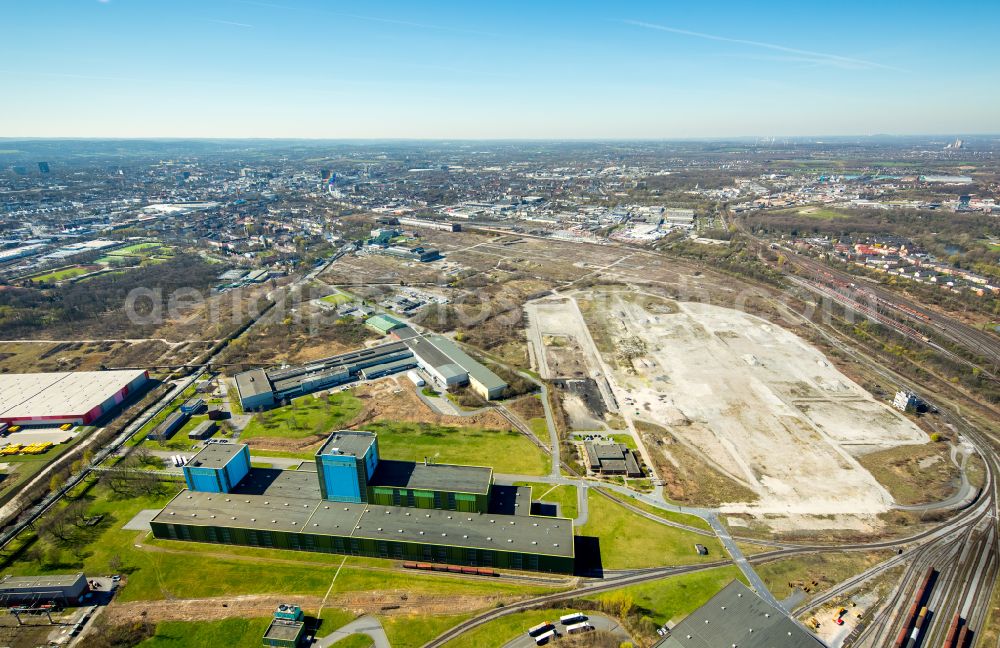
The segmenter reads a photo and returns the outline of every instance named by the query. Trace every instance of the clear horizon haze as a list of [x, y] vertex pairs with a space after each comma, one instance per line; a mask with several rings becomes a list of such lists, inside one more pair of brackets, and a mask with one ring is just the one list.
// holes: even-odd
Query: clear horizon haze
[[4, 36], [0, 43], [0, 137], [358, 138], [461, 139], [662, 139], [1000, 132], [1000, 46], [994, 30], [1000, 22], [1000, 2], [759, 3], [593, 2], [505, 3], [411, 2], [349, 3], [308, 0], [56, 0], [0, 4]]

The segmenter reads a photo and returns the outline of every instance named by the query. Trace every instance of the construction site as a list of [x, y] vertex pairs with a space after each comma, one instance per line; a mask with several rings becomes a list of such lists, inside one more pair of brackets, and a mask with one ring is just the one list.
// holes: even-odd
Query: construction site
[[[890, 494], [857, 460], [866, 453], [898, 446], [928, 443], [928, 435], [906, 417], [873, 397], [833, 366], [819, 351], [785, 329], [738, 310], [691, 302], [677, 302], [633, 291], [575, 291], [529, 304], [529, 344], [542, 377], [556, 378], [552, 368], [575, 367], [572, 378], [593, 382], [608, 412], [617, 412], [633, 435], [642, 441], [643, 456], [665, 480], [692, 458], [742, 488], [745, 496], [719, 502], [731, 525], [746, 526], [743, 516], [764, 522], [774, 530], [847, 529], [870, 532], [879, 526], [878, 516], [895, 504]], [[569, 394], [566, 408], [570, 415], [580, 407]], [[588, 408], [592, 422], [606, 425], [593, 408]], [[554, 348], [553, 339], [567, 340]]]

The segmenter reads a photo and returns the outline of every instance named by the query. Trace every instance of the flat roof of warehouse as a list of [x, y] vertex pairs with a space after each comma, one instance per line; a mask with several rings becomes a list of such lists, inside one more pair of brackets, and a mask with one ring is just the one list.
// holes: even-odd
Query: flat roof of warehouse
[[403, 341], [425, 363], [433, 367], [446, 378], [451, 377], [459, 377], [463, 378], [469, 373], [466, 369], [456, 363], [446, 355], [432, 342], [428, 339], [423, 337], [412, 337]]
[[561, 518], [470, 513], [433, 509], [408, 508], [326, 501], [318, 498], [283, 497], [269, 492], [263, 495], [194, 492], [184, 489], [153, 518], [152, 522], [210, 527], [223, 527], [392, 541], [569, 557], [575, 555], [572, 520]]
[[82, 416], [104, 403], [132, 381], [144, 375], [144, 370], [115, 370], [110, 371], [57, 372], [51, 373], [0, 374], [0, 417], [11, 418], [55, 417], [65, 415]]
[[375, 440], [376, 434], [372, 432], [347, 430], [340, 430], [331, 434], [317, 452], [317, 455], [351, 456], [362, 459]]
[[717, 648], [721, 646], [738, 646], [742, 648], [820, 648], [824, 645], [808, 631], [791, 619], [784, 611], [772, 606], [740, 582], [734, 580], [706, 603], [677, 624], [666, 638], [654, 645], [658, 648]]
[[380, 459], [375, 471], [368, 484], [374, 487], [383, 486], [410, 489], [458, 492], [476, 494], [484, 494], [488, 492], [492, 478], [492, 468], [487, 467], [426, 463]]
[[315, 372], [325, 367], [338, 366], [343, 365], [348, 366], [358, 361], [406, 350], [407, 348], [402, 342], [394, 341], [313, 361], [305, 365], [271, 370], [266, 373], [272, 381], [279, 381], [305, 373]]
[[[213, 444], [207, 445], [192, 458], [186, 465], [193, 467], [217, 469], [222, 469], [235, 456], [241, 452], [246, 445], [244, 444], [233, 444]], [[210, 421], [205, 421], [202, 425], [205, 423], [213, 423]]]
[[236, 385], [238, 389], [240, 396], [244, 398], [254, 396], [272, 391], [272, 387], [266, 373], [263, 369], [254, 369], [240, 373], [235, 376]]
[[8, 575], [0, 578], [0, 589], [7, 588], [44, 587], [60, 587], [74, 585], [84, 578], [84, 573], [80, 573], [57, 575], [13, 576]]
[[489, 369], [466, 353], [453, 341], [442, 336], [435, 335], [427, 337], [441, 352], [467, 371], [470, 377], [489, 389], [506, 388], [508, 384]]

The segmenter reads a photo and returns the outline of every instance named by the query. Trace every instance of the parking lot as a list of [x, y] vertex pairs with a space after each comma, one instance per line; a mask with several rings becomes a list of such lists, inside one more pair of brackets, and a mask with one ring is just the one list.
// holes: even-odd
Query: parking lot
[[[630, 637], [615, 620], [597, 613], [587, 613], [585, 617], [587, 622], [594, 626], [595, 631], [599, 630], [613, 633], [620, 638], [622, 642], [631, 641]], [[537, 645], [535, 639], [529, 636], [525, 627], [525, 632], [518, 637], [504, 644], [503, 648], [532, 648]], [[561, 638], [566, 637], [566, 626], [560, 623], [556, 618], [553, 622], [558, 635], [545, 645], [558, 646]]]

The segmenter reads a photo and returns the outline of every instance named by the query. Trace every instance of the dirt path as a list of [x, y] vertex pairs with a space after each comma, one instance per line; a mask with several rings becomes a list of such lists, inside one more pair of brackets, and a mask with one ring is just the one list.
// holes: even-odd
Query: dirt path
[[[157, 623], [164, 621], [209, 621], [237, 617], [247, 618], [271, 616], [279, 604], [287, 603], [299, 605], [305, 610], [316, 612], [324, 601], [321, 596], [281, 595], [253, 595], [112, 603], [105, 613], [116, 623], [122, 624], [142, 620]], [[482, 596], [415, 593], [399, 589], [395, 590], [352, 592], [332, 595], [326, 602], [326, 607], [346, 609], [355, 614], [403, 615], [416, 614], [450, 614], [457, 610], [473, 610], [489, 608], [502, 601], [506, 604], [516, 600], [508, 596]]]

